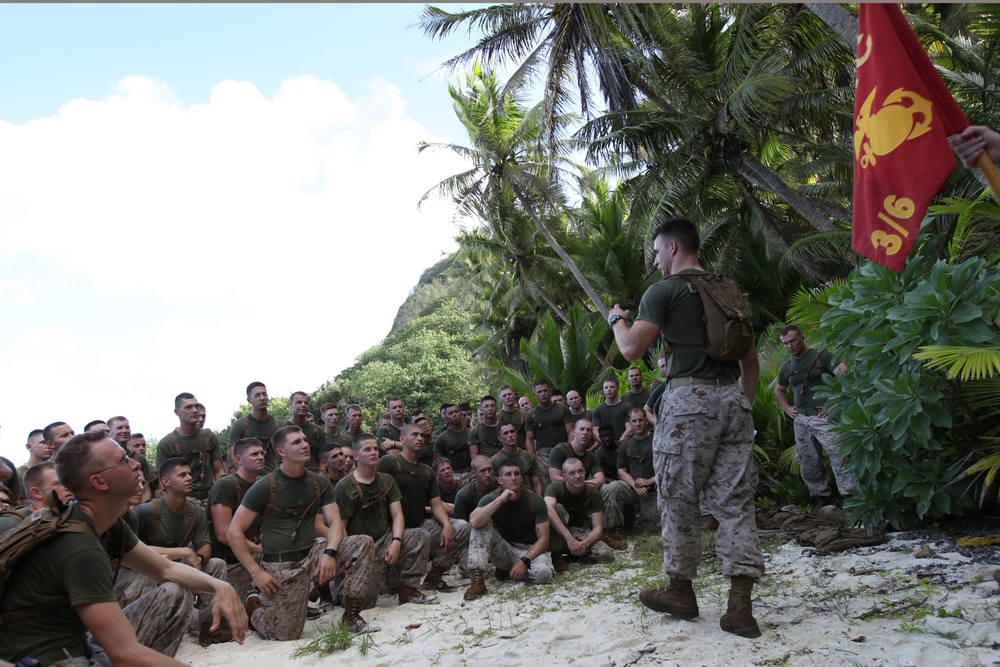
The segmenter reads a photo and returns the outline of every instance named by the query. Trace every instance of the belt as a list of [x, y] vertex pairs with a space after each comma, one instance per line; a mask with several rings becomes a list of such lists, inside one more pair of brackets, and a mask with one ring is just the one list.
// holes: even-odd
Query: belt
[[797, 411], [805, 416], [819, 416], [822, 412], [822, 408], [816, 407], [810, 408], [804, 408]]
[[53, 649], [33, 656], [40, 664], [46, 666], [70, 658], [91, 656], [91, 650], [88, 642], [85, 640], [69, 646]]
[[311, 550], [311, 548], [306, 548], [306, 549], [278, 554], [264, 554], [263, 559], [264, 562], [279, 563], [296, 563], [301, 561], [306, 558]]
[[679, 387], [693, 385], [704, 385], [725, 386], [735, 384], [737, 380], [731, 377], [713, 378], [700, 378], [686, 376], [670, 379], [667, 383], [667, 389], [673, 389]]

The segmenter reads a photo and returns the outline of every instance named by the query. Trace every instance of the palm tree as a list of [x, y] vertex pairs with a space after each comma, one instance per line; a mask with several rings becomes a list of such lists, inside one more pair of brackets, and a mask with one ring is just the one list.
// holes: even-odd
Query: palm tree
[[[609, 110], [619, 119], [646, 120], [631, 115], [643, 98], [655, 112], [680, 120], [693, 111], [716, 112], [721, 131], [713, 145], [725, 155], [725, 166], [750, 187], [775, 194], [815, 229], [833, 231], [832, 219], [850, 223], [850, 211], [798, 190], [760, 158], [760, 127], [770, 129], [768, 114], [779, 110], [774, 94], [793, 90], [794, 65], [815, 67], [842, 68], [853, 60], [853, 50], [812, 14], [799, 8], [777, 10], [774, 6], [739, 6], [723, 9], [718, 6], [692, 5], [682, 7], [659, 5], [543, 3], [534, 5], [496, 6], [465, 12], [450, 13], [435, 7], [426, 8], [421, 22], [426, 34], [438, 38], [463, 27], [476, 28], [486, 34], [476, 45], [445, 63], [453, 67], [477, 58], [496, 66], [509, 59], [521, 64], [515, 79], [532, 77], [545, 65], [544, 110], [547, 120], [566, 108], [571, 82], [579, 89], [581, 110], [589, 117], [591, 98], [588, 75], [594, 71]], [[699, 58], [703, 56], [713, 59], [711, 72], [731, 68], [749, 84], [746, 89], [730, 89], [734, 99], [689, 94], [702, 86]], [[831, 98], [798, 101], [809, 105], [810, 118], [820, 118]], [[686, 50], [690, 36], [699, 39], [706, 51]], [[678, 85], [688, 92], [685, 100], [673, 94]], [[756, 51], [771, 41], [774, 45], [762, 56]], [[849, 107], [853, 101], [852, 93], [842, 96]], [[738, 134], [725, 125], [740, 127]]]
[[[460, 215], [479, 219], [491, 227], [499, 238], [507, 238], [511, 224], [524, 217], [530, 220], [552, 250], [560, 259], [596, 309], [606, 317], [608, 310], [586, 277], [558, 240], [543, 218], [553, 221], [564, 220], [559, 214], [565, 207], [562, 191], [561, 167], [565, 160], [558, 152], [562, 146], [556, 142], [557, 152], [543, 159], [537, 150], [541, 133], [539, 106], [525, 110], [515, 91], [502, 91], [495, 74], [485, 71], [477, 64], [466, 74], [464, 87], [450, 85], [449, 90], [457, 115], [467, 130], [472, 147], [421, 142], [419, 151], [433, 148], [450, 150], [468, 159], [473, 164], [469, 169], [446, 179], [423, 196], [425, 200], [433, 191], [451, 197], [456, 204]], [[516, 209], [517, 215], [510, 215], [511, 207]], [[561, 117], [558, 121], [561, 125], [567, 120]]]

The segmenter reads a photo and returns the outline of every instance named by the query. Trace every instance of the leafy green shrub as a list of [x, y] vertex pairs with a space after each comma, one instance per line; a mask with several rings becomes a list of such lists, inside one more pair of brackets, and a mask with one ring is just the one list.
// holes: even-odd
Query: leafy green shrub
[[900, 275], [870, 262], [853, 272], [846, 283], [829, 298], [831, 309], [822, 316], [816, 346], [829, 348], [852, 369], [846, 376], [826, 376], [827, 387], [818, 389], [817, 395], [831, 400], [831, 418], [840, 423], [838, 441], [856, 485], [855, 494], [844, 502], [852, 521], [871, 525], [888, 522], [897, 528], [911, 527], [915, 519], [960, 513], [972, 503], [971, 482], [961, 476], [982, 426], [960, 401], [960, 382], [950, 382], [912, 357], [920, 346], [937, 345], [979, 346], [1000, 344], [1000, 337], [988, 316], [996, 311], [999, 271], [987, 269], [984, 260], [975, 257], [954, 265], [939, 259], [927, 270], [937, 239], [926, 238]]

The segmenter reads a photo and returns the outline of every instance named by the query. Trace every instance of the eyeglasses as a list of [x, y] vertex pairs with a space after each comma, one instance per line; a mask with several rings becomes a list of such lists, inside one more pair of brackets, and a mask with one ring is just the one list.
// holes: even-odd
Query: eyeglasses
[[123, 455], [123, 459], [113, 465], [103, 469], [90, 474], [93, 475], [100, 474], [124, 464], [127, 465], [131, 459], [127, 455]]

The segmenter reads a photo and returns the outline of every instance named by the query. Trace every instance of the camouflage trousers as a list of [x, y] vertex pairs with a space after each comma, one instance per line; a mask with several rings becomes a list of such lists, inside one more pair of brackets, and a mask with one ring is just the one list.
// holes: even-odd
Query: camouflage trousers
[[[615, 561], [614, 552], [605, 542], [600, 540], [589, 546], [583, 557], [592, 563], [609, 563]], [[554, 527], [550, 521], [550, 533], [549, 552], [557, 554], [566, 554], [570, 552], [566, 539]], [[571, 535], [576, 539], [582, 541], [586, 539], [591, 531], [589, 527], [566, 526]], [[556, 504], [556, 510], [564, 526], [568, 523], [569, 519], [568, 511], [560, 504]]]
[[664, 555], [663, 570], [670, 577], [691, 580], [696, 577], [701, 554], [700, 501], [704, 502], [720, 522], [716, 550], [722, 561], [723, 576], [747, 576], [757, 579], [763, 574], [763, 558], [759, 545], [755, 520], [754, 494], [758, 475], [752, 459], [753, 433], [750, 404], [737, 384], [723, 385], [685, 385], [668, 390], [661, 405], [654, 437], [654, 458]]
[[355, 598], [364, 600], [377, 599], [384, 562], [375, 560], [375, 541], [367, 535], [354, 535], [343, 538], [338, 549], [336, 574], [328, 584], [333, 602], [343, 604], [343, 598]]
[[[236, 592], [239, 599], [244, 602], [251, 592], [255, 590], [251, 577], [247, 569], [241, 563], [237, 562], [233, 564], [227, 564], [226, 571], [226, 579], [233, 587]], [[260, 564], [262, 560], [262, 554], [258, 553], [253, 555], [255, 561]]]
[[[541, 473], [543, 490], [551, 483], [551, 478], [548, 470], [552, 447], [537, 448], [535, 454], [538, 467]], [[528, 474], [524, 475], [526, 485], [534, 490], [530, 477]]]
[[632, 517], [636, 515], [639, 503], [639, 498], [632, 487], [622, 480], [614, 480], [603, 485], [600, 489], [605, 504], [604, 517], [604, 529], [621, 528], [626, 525], [626, 515]]
[[[528, 552], [530, 545], [507, 542], [490, 523], [482, 529], [472, 529], [469, 544], [469, 568], [473, 570], [486, 570], [490, 563], [502, 570], [510, 570], [516, 562]], [[548, 552], [547, 551], [534, 558], [525, 575], [525, 582], [533, 584], [543, 584], [551, 582], [554, 576], [554, 569]]]
[[[191, 630], [197, 631], [199, 623], [206, 619], [211, 619], [214, 600], [214, 594], [206, 593], [198, 593], [197, 596], [195, 619], [192, 619], [193, 624]], [[224, 582], [228, 581], [227, 571], [228, 567], [225, 561], [219, 558], [211, 558], [203, 565], [203, 571], [210, 576]]]
[[[122, 610], [128, 619], [140, 644], [172, 658], [175, 655], [193, 614], [193, 595], [174, 583], [166, 583], [156, 587]], [[53, 667], [88, 667], [92, 666], [111, 667], [112, 663], [103, 648], [90, 637], [88, 641], [92, 656], [72, 658], [52, 663]]]
[[831, 432], [832, 426], [825, 417], [811, 416], [798, 413], [793, 422], [796, 445], [795, 455], [800, 467], [800, 474], [812, 497], [827, 496], [832, 494], [823, 461], [823, 451], [828, 455], [838, 489], [842, 495], [849, 495], [854, 486], [852, 476], [845, 468], [842, 460], [839, 455], [839, 447], [834, 444], [835, 433]]
[[454, 536], [454, 545], [451, 551], [445, 551], [441, 543], [441, 536], [443, 527], [435, 518], [429, 518], [424, 521], [420, 528], [428, 533], [430, 537], [430, 551], [431, 567], [446, 571], [459, 562], [463, 554], [467, 552], [471, 529], [467, 521], [456, 519], [449, 519]]
[[325, 547], [325, 540], [316, 540], [306, 557], [297, 562], [273, 562], [263, 561], [260, 566], [270, 575], [281, 584], [281, 588], [276, 595], [261, 594], [261, 607], [255, 611], [251, 620], [254, 628], [264, 639], [284, 641], [300, 639], [305, 623], [312, 575], [316, 567], [319, 556]]
[[418, 528], [404, 530], [399, 557], [393, 567], [385, 564], [386, 553], [392, 542], [392, 532], [388, 531], [376, 541], [366, 534], [344, 537], [338, 550], [337, 561], [337, 575], [330, 584], [332, 598], [336, 601], [348, 598], [362, 599], [362, 609], [372, 609], [376, 604], [382, 579], [394, 574], [401, 579], [402, 584], [415, 588], [419, 587], [428, 569], [430, 554], [430, 536], [427, 531]]
[[155, 581], [127, 567], [122, 564], [114, 583], [114, 588], [119, 607], [125, 608], [158, 586]]

